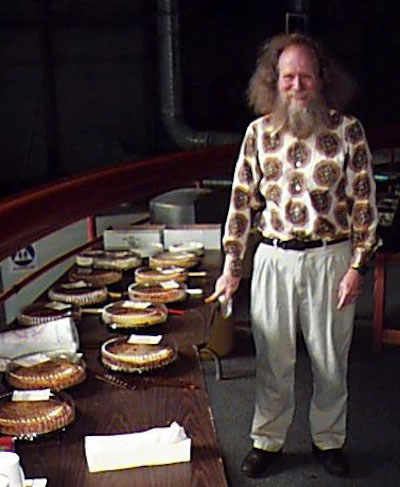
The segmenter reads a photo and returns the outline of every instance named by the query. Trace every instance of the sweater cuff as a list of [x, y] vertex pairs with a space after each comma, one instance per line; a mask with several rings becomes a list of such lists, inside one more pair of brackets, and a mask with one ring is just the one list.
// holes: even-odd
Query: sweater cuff
[[351, 269], [353, 269], [357, 271], [361, 276], [364, 276], [366, 274], [367, 270], [367, 266], [361, 266], [359, 267], [351, 266]]

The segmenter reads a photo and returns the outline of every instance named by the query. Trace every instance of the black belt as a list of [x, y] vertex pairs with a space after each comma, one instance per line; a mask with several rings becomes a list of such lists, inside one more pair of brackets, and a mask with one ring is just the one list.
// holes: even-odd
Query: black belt
[[340, 238], [335, 240], [328, 241], [324, 241], [321, 239], [317, 240], [305, 241], [301, 241], [293, 239], [292, 240], [284, 241], [277, 239], [263, 237], [261, 242], [272, 246], [276, 246], [283, 249], [288, 250], [293, 250], [302, 251], [308, 249], [316, 248], [321, 247], [325, 245], [331, 245], [340, 243], [348, 240], [347, 237]]

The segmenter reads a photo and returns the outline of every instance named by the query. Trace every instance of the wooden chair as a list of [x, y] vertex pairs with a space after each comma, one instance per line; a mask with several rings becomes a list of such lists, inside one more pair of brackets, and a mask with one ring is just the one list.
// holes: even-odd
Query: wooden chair
[[[400, 345], [400, 329], [391, 328], [385, 325], [386, 272], [387, 265], [400, 260], [400, 219], [397, 214], [392, 228], [387, 230], [383, 228], [380, 233], [384, 241], [384, 245], [378, 252], [375, 258], [374, 277], [374, 307], [373, 330], [373, 347], [375, 351], [381, 351], [383, 344]], [[387, 127], [383, 128], [376, 128], [367, 130], [367, 136], [372, 149], [384, 148], [390, 152], [390, 159], [389, 163], [393, 169], [400, 171], [399, 161], [395, 161], [395, 148], [400, 146], [400, 132], [399, 127]]]
[[386, 266], [389, 262], [400, 261], [400, 251], [395, 253], [383, 252], [379, 252], [376, 256], [374, 274], [374, 312], [373, 335], [373, 346], [375, 351], [381, 351], [382, 345], [387, 344], [396, 345], [400, 345], [400, 329], [389, 328], [384, 326], [385, 318], [385, 304], [386, 282]]

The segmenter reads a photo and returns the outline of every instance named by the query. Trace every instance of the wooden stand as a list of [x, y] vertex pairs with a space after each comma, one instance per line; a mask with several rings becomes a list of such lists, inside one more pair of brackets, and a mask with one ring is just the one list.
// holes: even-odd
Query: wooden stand
[[374, 350], [378, 352], [381, 351], [383, 344], [387, 344], [400, 345], [400, 329], [384, 328], [385, 304], [386, 278], [386, 264], [391, 261], [400, 261], [400, 253], [385, 253], [383, 252], [376, 255], [374, 274], [374, 313], [373, 336], [373, 344]]

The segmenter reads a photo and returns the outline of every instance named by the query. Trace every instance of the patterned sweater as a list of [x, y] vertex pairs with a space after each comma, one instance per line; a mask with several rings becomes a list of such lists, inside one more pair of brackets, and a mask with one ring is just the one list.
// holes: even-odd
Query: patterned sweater
[[331, 109], [329, 125], [306, 139], [299, 139], [286, 132], [274, 132], [268, 115], [258, 118], [249, 125], [241, 147], [235, 171], [230, 205], [226, 222], [223, 245], [226, 254], [224, 274], [240, 277], [246, 243], [251, 224], [251, 211], [261, 211], [258, 227], [263, 236], [283, 240], [313, 240], [322, 239], [328, 241], [348, 237], [352, 243], [351, 267], [360, 268], [366, 265], [377, 244], [376, 229], [378, 218], [375, 200], [375, 186], [371, 164], [371, 156], [361, 123], [354, 117], [341, 115]]

